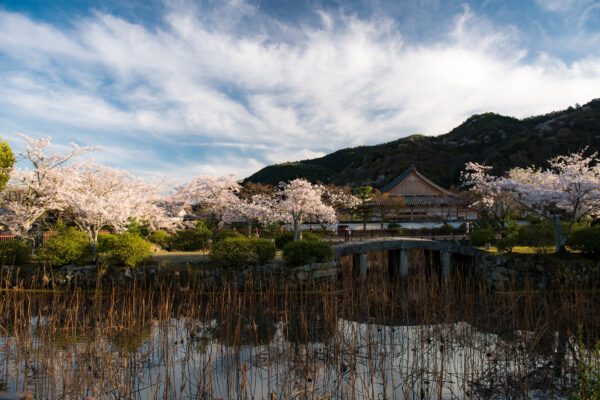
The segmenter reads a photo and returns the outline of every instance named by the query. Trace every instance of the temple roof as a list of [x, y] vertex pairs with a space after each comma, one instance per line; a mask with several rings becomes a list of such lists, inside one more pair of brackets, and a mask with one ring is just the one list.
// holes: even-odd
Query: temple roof
[[386, 193], [397, 187], [401, 186], [405, 180], [410, 179], [415, 181], [420, 180], [420, 186], [423, 188], [428, 188], [431, 193], [423, 194], [425, 193], [390, 193], [391, 196], [397, 195], [401, 195], [405, 197], [415, 195], [435, 196], [438, 195], [442, 197], [449, 196], [456, 196], [452, 193], [433, 182], [419, 172], [412, 163], [409, 168], [387, 185], [381, 189], [381, 193]]
[[373, 206], [433, 206], [463, 205], [464, 201], [458, 197], [451, 195], [447, 196], [443, 195], [400, 195], [385, 199], [374, 201], [370, 201], [365, 204]]

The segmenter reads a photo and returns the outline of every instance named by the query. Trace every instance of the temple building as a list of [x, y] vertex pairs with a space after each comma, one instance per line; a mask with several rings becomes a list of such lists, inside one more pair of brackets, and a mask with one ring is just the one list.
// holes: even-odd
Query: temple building
[[375, 222], [391, 222], [414, 221], [424, 222], [467, 221], [478, 219], [477, 211], [468, 207], [468, 202], [451, 192], [439, 186], [420, 173], [412, 164], [407, 170], [387, 185], [381, 189], [381, 195], [375, 197], [366, 204], [371, 210], [370, 221]]

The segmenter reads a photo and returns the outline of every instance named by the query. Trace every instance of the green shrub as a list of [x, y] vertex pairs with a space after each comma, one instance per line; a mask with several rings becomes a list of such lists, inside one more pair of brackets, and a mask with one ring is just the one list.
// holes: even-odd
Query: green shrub
[[526, 246], [530, 246], [542, 251], [544, 247], [555, 245], [556, 239], [554, 230], [551, 224], [547, 221], [542, 221], [540, 222], [526, 225], [521, 228], [519, 235], [519, 243]]
[[0, 265], [17, 265], [24, 264], [28, 263], [31, 257], [32, 250], [30, 245], [26, 243], [19, 240], [10, 240], [8, 241], [0, 242]]
[[593, 254], [600, 254], [600, 224], [595, 226], [577, 229], [571, 232], [567, 240], [567, 244], [571, 249]]
[[170, 247], [172, 250], [187, 251], [194, 251], [208, 248], [208, 241], [212, 234], [207, 228], [203, 227], [202, 228], [181, 230], [175, 233], [171, 238], [170, 243]]
[[117, 239], [116, 240], [117, 236], [118, 235], [101, 233], [102, 234], [98, 234], [97, 251], [99, 253], [107, 253], [114, 249], [114, 246]]
[[323, 241], [303, 240], [297, 241], [293, 241], [286, 244], [283, 250], [283, 257], [289, 265], [297, 266], [320, 262], [326, 262], [332, 260], [334, 255], [333, 247], [328, 243]]
[[148, 240], [152, 243], [157, 245], [161, 247], [162, 249], [167, 250], [169, 246], [169, 244], [171, 237], [168, 233], [162, 230], [155, 230], [149, 235]]
[[138, 235], [126, 232], [115, 236], [113, 240], [110, 241], [110, 248], [107, 255], [112, 262], [130, 267], [134, 267], [147, 261], [151, 258], [152, 254], [150, 247], [150, 243], [139, 236]]
[[132, 233], [141, 237], [147, 237], [150, 232], [150, 226], [149, 222], [145, 220], [139, 221], [135, 218], [129, 218], [129, 223], [126, 228], [128, 233]]
[[502, 225], [502, 233], [503, 237], [509, 237], [514, 236], [516, 241], [517, 239], [518, 241], [518, 237], [523, 228], [522, 226], [518, 224], [515, 220], [510, 219], [506, 219]]
[[275, 238], [280, 234], [281, 230], [281, 225], [277, 223], [275, 224], [271, 224], [263, 228], [263, 231], [267, 237], [271, 238]]
[[274, 244], [270, 240], [258, 238], [247, 239], [251, 242], [257, 257], [259, 265], [265, 264], [272, 260], [275, 256], [276, 250]]
[[329, 242], [321, 241], [313, 244], [313, 252], [315, 256], [315, 262], [321, 263], [331, 261], [333, 260], [335, 255], [333, 247]]
[[472, 246], [483, 246], [487, 243], [494, 243], [495, 233], [492, 227], [490, 225], [480, 228], [475, 228], [473, 232], [469, 236], [469, 244]]
[[282, 249], [286, 246], [285, 245], [294, 240], [294, 233], [290, 231], [283, 231], [275, 240], [275, 245], [277, 249]]
[[215, 244], [223, 240], [231, 238], [242, 239], [240, 238], [245, 238], [245, 236], [237, 232], [233, 231], [223, 231], [216, 233], [213, 237], [213, 241]]
[[201, 219], [196, 222], [196, 228], [200, 231], [210, 231], [214, 230], [215, 226], [213, 222], [207, 219]]
[[505, 251], [511, 252], [514, 247], [518, 244], [519, 239], [518, 235], [510, 235], [497, 240], [496, 243], [498, 250], [507, 250]]
[[83, 232], [72, 227], [60, 231], [46, 243], [42, 251], [42, 256], [51, 263], [52, 266], [60, 266], [77, 263], [91, 256], [90, 242], [88, 236]]
[[302, 239], [304, 240], [315, 241], [319, 241], [321, 240], [319, 236], [316, 234], [312, 232], [302, 232]]
[[227, 267], [238, 268], [250, 265], [255, 265], [258, 261], [258, 256], [255, 244], [249, 239], [242, 237], [235, 238], [231, 237], [217, 241], [212, 247], [210, 257], [212, 262], [221, 267]]

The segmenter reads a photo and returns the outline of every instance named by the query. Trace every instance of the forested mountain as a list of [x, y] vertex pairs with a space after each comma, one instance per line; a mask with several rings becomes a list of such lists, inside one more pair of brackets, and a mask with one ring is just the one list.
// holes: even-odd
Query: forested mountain
[[319, 158], [267, 166], [249, 177], [243, 182], [274, 184], [299, 177], [321, 182], [355, 186], [371, 185], [380, 188], [392, 180], [412, 164], [423, 174], [444, 187], [459, 185], [459, 178], [466, 162], [475, 161], [493, 166], [496, 175], [516, 166], [524, 167], [532, 165], [543, 166], [545, 161], [552, 156], [574, 152], [586, 147], [593, 151], [600, 150], [600, 97], [584, 105], [521, 120], [492, 113], [474, 115], [448, 133], [440, 136], [414, 135], [383, 144], [343, 149]]

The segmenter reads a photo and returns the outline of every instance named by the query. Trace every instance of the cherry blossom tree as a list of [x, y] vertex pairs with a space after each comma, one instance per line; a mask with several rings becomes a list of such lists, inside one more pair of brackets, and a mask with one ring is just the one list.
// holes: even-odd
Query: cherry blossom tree
[[337, 222], [336, 214], [333, 207], [324, 203], [323, 198], [325, 194], [325, 189], [320, 185], [314, 185], [303, 179], [296, 179], [290, 182], [280, 184], [280, 190], [276, 193], [277, 203], [277, 207], [281, 210], [284, 221], [292, 225], [294, 230], [294, 239], [297, 240], [301, 239], [301, 225], [306, 221], [310, 220], [311, 222], [333, 224]]
[[56, 152], [47, 152], [50, 145], [50, 137], [37, 140], [20, 134], [27, 142], [26, 153], [21, 155], [21, 158], [32, 163], [33, 169], [14, 169], [11, 174], [10, 185], [2, 192], [3, 202], [3, 222], [10, 231], [24, 238], [33, 240], [29, 232], [34, 223], [44, 216], [48, 211], [64, 209], [65, 204], [58, 198], [65, 184], [65, 176], [62, 172], [74, 161], [78, 161], [78, 155], [94, 150], [90, 147], [80, 147], [72, 142], [70, 150], [64, 153]]
[[333, 207], [337, 211], [344, 209], [350, 209], [354, 208], [362, 202], [357, 197], [352, 194], [352, 189], [348, 186], [343, 188], [332, 185], [328, 185], [326, 186], [322, 186], [323, 190], [323, 199], [324, 203]]
[[240, 184], [231, 176], [225, 177], [197, 176], [192, 181], [177, 188], [175, 196], [177, 198], [187, 205], [196, 205], [209, 214], [217, 221], [220, 226], [235, 221], [239, 216], [239, 210], [243, 207], [242, 201], [237, 194], [240, 190]]
[[466, 168], [461, 177], [464, 186], [471, 186], [471, 192], [474, 196], [465, 196], [465, 200], [471, 203], [483, 213], [495, 219], [501, 227], [504, 225], [507, 219], [511, 217], [517, 211], [519, 207], [512, 192], [503, 190], [497, 185], [496, 178], [488, 174], [492, 167], [470, 162], [466, 164]]
[[277, 206], [277, 202], [273, 197], [260, 194], [252, 195], [251, 201], [246, 201], [242, 200], [237, 203], [237, 208], [233, 213], [246, 220], [248, 224], [248, 233], [250, 236], [252, 224], [254, 221], [265, 226], [273, 224], [283, 220], [284, 216], [281, 211]]
[[96, 259], [97, 244], [99, 231], [103, 228], [109, 227], [118, 232], [123, 231], [128, 223], [131, 217], [149, 221], [153, 225], [168, 223], [161, 208], [157, 206], [161, 189], [159, 186], [145, 183], [141, 180], [124, 171], [93, 164], [84, 164], [65, 168], [61, 172], [65, 183], [57, 197], [64, 206], [74, 223], [88, 236], [92, 250], [92, 258]]
[[[596, 153], [586, 157], [585, 150], [566, 156], [555, 157], [549, 160], [549, 169], [544, 170], [532, 167], [526, 168], [513, 168], [505, 177], [495, 177], [488, 174], [489, 167], [482, 166], [474, 163], [468, 163], [463, 177], [465, 185], [472, 185], [472, 190], [477, 191], [485, 204], [492, 205], [496, 202], [498, 197], [508, 193], [524, 208], [546, 219], [553, 225], [556, 237], [556, 252], [564, 252], [567, 239], [575, 222], [587, 216], [596, 216], [600, 214], [600, 167]], [[567, 224], [563, 233], [563, 223]]]

